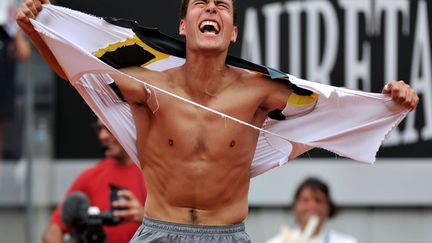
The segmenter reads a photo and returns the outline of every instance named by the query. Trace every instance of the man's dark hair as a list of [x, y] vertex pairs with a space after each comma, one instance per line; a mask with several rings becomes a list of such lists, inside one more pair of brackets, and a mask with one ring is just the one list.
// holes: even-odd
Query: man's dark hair
[[[186, 16], [188, 8], [188, 5], [190, 0], [182, 0], [181, 10], [180, 17], [182, 19], [184, 19]], [[237, 25], [237, 7], [236, 0], [232, 0], [233, 8], [233, 15], [234, 25]]]
[[312, 189], [314, 191], [319, 191], [323, 193], [326, 197], [329, 208], [329, 212], [328, 217], [331, 218], [335, 216], [338, 210], [331, 197], [330, 196], [330, 191], [326, 183], [317, 178], [311, 177], [312, 178], [308, 178], [299, 185], [301, 186], [298, 187], [294, 197], [294, 204], [299, 199], [300, 193], [304, 190], [302, 189], [308, 188]]

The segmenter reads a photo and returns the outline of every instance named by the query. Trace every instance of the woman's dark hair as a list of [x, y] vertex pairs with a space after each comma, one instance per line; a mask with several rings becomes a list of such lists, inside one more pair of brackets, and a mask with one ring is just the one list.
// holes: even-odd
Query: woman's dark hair
[[304, 190], [302, 189], [308, 188], [312, 189], [314, 191], [319, 191], [323, 193], [326, 197], [329, 208], [329, 212], [328, 217], [331, 218], [335, 216], [338, 210], [338, 209], [334, 203], [330, 195], [330, 191], [327, 185], [322, 181], [320, 179], [311, 177], [312, 178], [308, 178], [301, 183], [296, 192], [294, 196], [294, 204], [299, 199], [300, 193]]
[[[188, 8], [188, 5], [190, 0], [182, 0], [181, 10], [180, 17], [182, 19], [184, 19], [186, 16]], [[233, 15], [234, 25], [237, 25], [237, 7], [236, 0], [232, 0], [233, 6]]]

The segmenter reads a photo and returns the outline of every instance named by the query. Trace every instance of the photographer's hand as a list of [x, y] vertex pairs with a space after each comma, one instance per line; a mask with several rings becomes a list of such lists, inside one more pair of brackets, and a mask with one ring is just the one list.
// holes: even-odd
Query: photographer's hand
[[113, 203], [113, 207], [122, 208], [124, 209], [120, 210], [114, 210], [113, 215], [121, 218], [126, 222], [134, 221], [140, 223], [142, 223], [144, 216], [144, 207], [131, 191], [126, 190], [122, 190], [117, 193], [120, 199], [114, 202]]

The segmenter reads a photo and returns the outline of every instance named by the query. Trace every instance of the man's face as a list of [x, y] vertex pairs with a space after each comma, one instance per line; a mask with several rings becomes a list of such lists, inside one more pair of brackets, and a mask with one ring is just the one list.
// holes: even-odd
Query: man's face
[[99, 139], [103, 147], [105, 148], [105, 152], [104, 152], [106, 157], [111, 157], [115, 158], [119, 160], [125, 156], [125, 152], [121, 145], [120, 144], [116, 139], [103, 124], [99, 121], [98, 121], [96, 129], [98, 136]]
[[301, 227], [304, 227], [307, 223], [308, 219], [313, 215], [319, 216], [320, 223], [325, 221], [329, 213], [329, 204], [325, 194], [318, 190], [314, 190], [309, 187], [305, 187], [300, 193], [298, 198], [294, 205], [294, 208], [297, 219]]
[[180, 34], [186, 37], [187, 47], [192, 50], [196, 50], [222, 52], [228, 49], [230, 42], [235, 42], [237, 37], [237, 28], [233, 22], [233, 5], [232, 0], [190, 0], [188, 7], [187, 13], [185, 18], [181, 20], [179, 28]]

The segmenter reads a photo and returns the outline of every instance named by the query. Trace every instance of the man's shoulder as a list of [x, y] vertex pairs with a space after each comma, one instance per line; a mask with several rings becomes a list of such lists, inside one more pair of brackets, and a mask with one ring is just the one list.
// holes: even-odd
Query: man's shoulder
[[152, 70], [144, 67], [136, 66], [130, 66], [132, 67], [128, 67], [122, 68], [119, 70], [127, 74], [142, 80], [145, 81], [151, 80], [152, 78], [150, 77], [155, 77], [159, 79], [168, 76], [166, 71], [162, 71]]
[[270, 78], [265, 75], [265, 74], [241, 68], [231, 66], [230, 69], [231, 73], [231, 77], [239, 82], [249, 86], [249, 87], [265, 85], [269, 82], [271, 83], [272, 82]]

